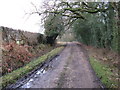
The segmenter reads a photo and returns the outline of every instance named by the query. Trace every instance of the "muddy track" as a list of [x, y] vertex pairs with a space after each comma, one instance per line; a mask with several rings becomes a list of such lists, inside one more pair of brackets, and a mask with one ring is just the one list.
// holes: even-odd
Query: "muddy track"
[[47, 64], [46, 64], [42, 67], [38, 69], [37, 70], [35, 73], [28, 78], [30, 79], [26, 78], [25, 82], [17, 87], [15, 87], [15, 84], [13, 88], [101, 88], [101, 84], [95, 74], [92, 68], [91, 67], [86, 51], [79, 45], [75, 43], [71, 43], [67, 44], [66, 48], [62, 51], [60, 55], [59, 55], [53, 59]]

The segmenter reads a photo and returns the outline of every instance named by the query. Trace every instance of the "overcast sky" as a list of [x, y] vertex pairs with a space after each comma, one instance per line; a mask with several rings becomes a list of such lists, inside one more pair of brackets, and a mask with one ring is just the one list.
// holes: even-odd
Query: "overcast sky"
[[33, 5], [32, 7], [31, 2], [38, 6], [42, 5], [43, 0], [0, 0], [0, 26], [10, 27], [11, 28], [16, 29], [20, 29], [29, 31], [34, 32], [43, 32], [43, 27], [42, 29], [38, 23], [40, 23], [40, 19], [41, 17], [37, 15], [33, 15], [28, 19], [27, 20], [28, 16], [24, 14], [26, 13], [24, 12], [29, 12], [33, 10]]

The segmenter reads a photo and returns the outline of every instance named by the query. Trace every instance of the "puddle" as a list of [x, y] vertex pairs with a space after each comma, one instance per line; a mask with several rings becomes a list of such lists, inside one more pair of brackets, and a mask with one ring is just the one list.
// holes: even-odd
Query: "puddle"
[[32, 81], [29, 81], [20, 88], [30, 88], [32, 84]]
[[34, 82], [36, 78], [38, 78], [46, 73], [49, 68], [50, 68], [49, 65], [47, 65], [45, 66], [39, 70], [34, 74], [33, 78], [31, 78], [31, 79], [26, 82], [28, 83], [26, 83], [22, 86], [19, 88], [30, 88], [33, 84], [33, 80]]
[[[52, 60], [50, 61], [45, 64], [43, 65], [45, 66], [43, 66], [39, 69], [31, 74], [31, 75], [26, 78], [24, 78], [24, 79], [19, 81], [15, 84], [9, 86], [8, 88], [31, 88], [32, 85], [34, 85], [34, 81], [35, 81], [39, 78], [43, 76], [45, 74], [50, 70], [53, 69], [54, 64]], [[57, 60], [59, 58], [55, 57], [54, 60]]]
[[34, 74], [33, 78], [30, 79], [27, 83], [20, 87], [23, 88], [29, 88], [33, 85], [33, 81], [35, 81], [35, 79], [42, 75], [46, 73], [45, 69], [40, 69], [42, 70], [37, 71], [35, 75]]
[[37, 71], [35, 75], [33, 76], [36, 77], [38, 76], [36, 75], [41, 75], [46, 73], [46, 70], [44, 69], [40, 69], [42, 70]]

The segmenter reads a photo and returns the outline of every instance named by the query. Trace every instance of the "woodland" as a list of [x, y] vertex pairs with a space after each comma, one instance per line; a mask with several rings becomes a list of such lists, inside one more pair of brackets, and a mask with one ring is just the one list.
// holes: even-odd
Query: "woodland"
[[34, 14], [36, 13], [43, 16], [43, 20], [45, 29], [45, 33], [47, 36], [52, 38], [52, 40], [47, 40], [49, 41], [53, 41], [49, 43], [54, 43], [55, 39], [56, 41], [57, 36], [61, 36], [61, 35], [66, 32], [64, 31], [71, 30], [73, 34], [74, 32], [75, 40], [76, 40], [83, 43], [87, 45], [91, 45], [96, 47], [107, 48], [111, 50], [113, 50], [120, 53], [120, 40], [120, 2], [85, 2], [73, 1], [67, 2], [60, 0], [55, 0], [53, 4], [51, 5], [48, 4], [49, 1], [44, 2], [44, 6], [45, 10], [41, 12], [39, 12], [39, 9], [38, 9], [34, 6], [36, 8], [34, 13], [33, 11], [32, 14]]

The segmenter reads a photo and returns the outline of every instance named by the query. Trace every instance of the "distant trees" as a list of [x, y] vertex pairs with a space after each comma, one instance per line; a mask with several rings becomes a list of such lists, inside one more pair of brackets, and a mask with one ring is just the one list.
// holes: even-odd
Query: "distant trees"
[[119, 47], [119, 43], [118, 45], [119, 41], [118, 40], [120, 39], [119, 36], [120, 35], [119, 32], [119, 25], [117, 23], [119, 19], [118, 20], [118, 16], [117, 12], [118, 13], [117, 9], [115, 9], [113, 5], [117, 3], [113, 3], [109, 2], [110, 3], [90, 3], [94, 6], [97, 5], [108, 8], [109, 9], [105, 12], [101, 12], [93, 14], [85, 13], [84, 12], [84, 16], [88, 17], [87, 18], [87, 20], [80, 20], [80, 19], [75, 22], [73, 26], [74, 26], [73, 29], [76, 36], [77, 40], [84, 43], [88, 45], [93, 45], [97, 47], [102, 47], [112, 49], [117, 51], [120, 52]]
[[[94, 7], [88, 2], [80, 2], [79, 0], [75, 2], [76, 1], [71, 1], [67, 2], [63, 0], [54, 0], [56, 1], [51, 0], [48, 0], [44, 1], [43, 9], [44, 8], [42, 11], [38, 11], [40, 10], [36, 8], [34, 4], [34, 6], [36, 11], [31, 13], [32, 14], [36, 13], [43, 16], [43, 21], [44, 19], [46, 23], [47, 22], [50, 21], [46, 19], [48, 19], [48, 17], [55, 17], [54, 19], [52, 20], [53, 19], [49, 19], [53, 21], [53, 20], [57, 20], [55, 18], [59, 16], [64, 19], [64, 23], [61, 25], [68, 26], [72, 26], [73, 23], [78, 19], [86, 19], [86, 17], [84, 17], [83, 13], [85, 12], [93, 14], [94, 13], [100, 12], [100, 11], [104, 12], [109, 8], [102, 7], [98, 7], [98, 5], [94, 6]], [[47, 25], [44, 22], [45, 26], [44, 24], [46, 31], [45, 32], [48, 30], [49, 33], [51, 33], [51, 29], [50, 31], [48, 28], [47, 29], [46, 26], [48, 27], [48, 25]], [[49, 28], [50, 28], [50, 24], [49, 23]], [[52, 29], [53, 31], [54, 33], [54, 29]], [[58, 21], [60, 20], [59, 18]]]
[[[73, 1], [55, 0], [56, 1], [50, 0], [46, 0], [45, 3], [45, 9], [41, 12], [38, 11], [34, 12], [44, 16], [43, 18], [47, 18], [51, 16], [49, 15], [52, 14], [54, 18], [54, 16], [61, 15], [62, 18], [64, 18], [64, 26], [72, 26], [73, 22], [74, 23], [73, 27], [76, 38], [80, 41], [88, 45], [93, 45], [97, 47], [100, 47], [109, 48], [120, 52], [119, 48], [120, 42], [120, 41], [118, 41], [120, 37], [120, 30], [119, 32], [120, 26], [120, 2], [84, 2], [80, 2], [80, 0]], [[49, 32], [49, 29], [46, 28], [46, 32], [48, 30]], [[52, 4], [50, 4], [48, 3], [52, 1]], [[50, 29], [53, 30], [54, 33], [54, 29]]]
[[[80, 24], [84, 26], [85, 25], [87, 26], [83, 28], [85, 29], [84, 32], [86, 33], [84, 36], [83, 34], [86, 43], [88, 44], [88, 36], [86, 34], [90, 34], [90, 31], [87, 31], [91, 28], [88, 24], [91, 22], [87, 22], [89, 16], [90, 17], [91, 15], [91, 19], [94, 23], [95, 19], [94, 18], [94, 15], [96, 15], [96, 19], [99, 18], [98, 21], [99, 23], [99, 21], [102, 22], [100, 18], [101, 18], [100, 16], [108, 14], [106, 13], [109, 9], [110, 12], [110, 9], [111, 11], [110, 6], [106, 6], [109, 4], [103, 3], [98, 3], [84, 2], [80, 2], [79, 0], [75, 2], [75, 1], [66, 2], [61, 0], [56, 0], [56, 2], [54, 2], [52, 6], [46, 8], [45, 13], [51, 13], [55, 15], [59, 15], [58, 14], [64, 17], [65, 20], [64, 25], [67, 25], [72, 26], [72, 24], [76, 21], [81, 20], [79, 21], [83, 21], [83, 22]], [[106, 38], [105, 43], [108, 43]], [[99, 27], [101, 26], [96, 26], [96, 28]], [[104, 20], [104, 22], [106, 22], [105, 19]], [[84, 22], [84, 20], [85, 20], [87, 21]], [[79, 33], [78, 33], [79, 35], [81, 34]], [[96, 36], [92, 37], [95, 38], [95, 37]], [[103, 46], [105, 47], [104, 44]], [[101, 17], [103, 18], [105, 17]], [[94, 20], [92, 20], [93, 18]], [[107, 27], [109, 27], [108, 25]], [[104, 36], [106, 36], [105, 34]]]

